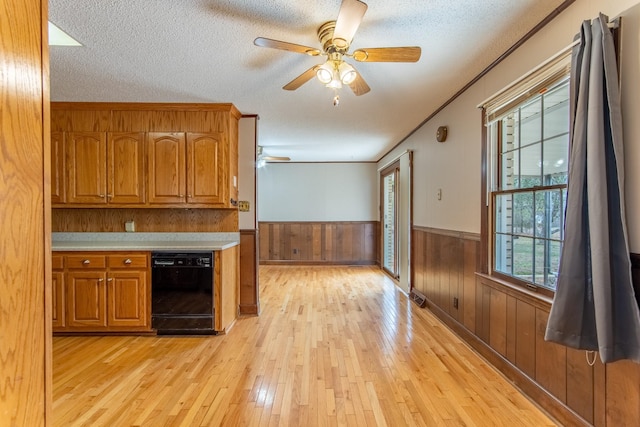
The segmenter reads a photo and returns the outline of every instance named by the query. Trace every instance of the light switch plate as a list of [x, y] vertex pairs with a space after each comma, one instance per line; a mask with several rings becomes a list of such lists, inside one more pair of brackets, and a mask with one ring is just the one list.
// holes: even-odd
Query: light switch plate
[[126, 221], [125, 224], [125, 231], [128, 232], [135, 232], [135, 223], [132, 219], [132, 221]]
[[250, 202], [248, 201], [238, 201], [238, 210], [241, 212], [249, 212], [250, 210]]

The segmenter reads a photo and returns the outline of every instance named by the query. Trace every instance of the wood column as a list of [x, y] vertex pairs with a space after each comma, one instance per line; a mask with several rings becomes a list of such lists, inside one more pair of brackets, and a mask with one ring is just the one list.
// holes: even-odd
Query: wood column
[[0, 424], [11, 426], [38, 426], [50, 424], [51, 416], [51, 271], [50, 234], [50, 152], [47, 23], [47, 0], [0, 0], [0, 68], [0, 240], [0, 357]]

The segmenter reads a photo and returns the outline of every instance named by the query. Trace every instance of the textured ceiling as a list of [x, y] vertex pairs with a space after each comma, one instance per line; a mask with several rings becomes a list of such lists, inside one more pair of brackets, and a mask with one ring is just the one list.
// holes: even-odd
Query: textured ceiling
[[317, 26], [338, 16], [341, 0], [288, 1], [280, 0], [50, 0], [49, 11], [51, 21], [82, 43], [82, 47], [51, 47], [51, 100], [56, 101], [190, 102], [232, 102], [244, 114], [259, 114], [259, 142], [269, 156], [291, 156], [293, 161], [376, 161], [443, 103], [561, 4], [563, 0], [368, 0], [368, 9], [353, 41], [351, 50], [364, 47], [421, 46], [423, 55], [418, 63], [353, 63], [371, 88], [371, 92], [357, 98], [346, 86], [340, 91], [340, 106], [332, 106], [332, 91], [313, 79], [294, 92], [282, 90], [282, 86], [313, 65], [323, 62], [321, 58], [254, 46], [253, 40], [259, 36], [320, 48], [316, 35]]

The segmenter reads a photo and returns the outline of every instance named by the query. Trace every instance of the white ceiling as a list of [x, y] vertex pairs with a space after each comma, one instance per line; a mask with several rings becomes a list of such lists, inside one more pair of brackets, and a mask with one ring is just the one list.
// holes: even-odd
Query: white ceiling
[[422, 47], [422, 57], [418, 63], [353, 63], [371, 88], [371, 92], [356, 98], [346, 86], [340, 91], [340, 106], [332, 106], [333, 92], [314, 79], [292, 92], [281, 87], [312, 66], [323, 62], [322, 58], [255, 46], [252, 41], [258, 36], [320, 48], [316, 33], [317, 27], [337, 17], [341, 0], [288, 1], [278, 0], [49, 0], [50, 20], [81, 43], [82, 47], [50, 47], [51, 99], [57, 101], [168, 102], [232, 102], [244, 114], [259, 114], [259, 143], [270, 156], [291, 156], [293, 161], [376, 161], [454, 94], [561, 4], [563, 0], [368, 0], [368, 9], [349, 50], [366, 47], [416, 46]]

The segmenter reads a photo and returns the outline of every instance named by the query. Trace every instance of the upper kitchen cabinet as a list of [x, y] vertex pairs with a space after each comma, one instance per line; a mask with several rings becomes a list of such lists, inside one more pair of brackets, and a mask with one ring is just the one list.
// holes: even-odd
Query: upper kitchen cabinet
[[153, 132], [148, 134], [148, 163], [149, 167], [148, 176], [150, 193], [149, 202], [155, 204], [172, 204], [185, 202], [186, 186], [185, 137], [183, 133], [165, 133]]
[[66, 170], [66, 202], [72, 204], [87, 204], [91, 205], [110, 204], [140, 204], [145, 202], [144, 151], [144, 133], [67, 132], [63, 133]]
[[141, 204], [145, 202], [145, 153], [144, 133], [140, 132], [126, 133], [112, 133], [107, 134], [107, 195], [109, 204]]
[[196, 204], [201, 204], [225, 207], [225, 201], [230, 197], [225, 184], [229, 175], [227, 165], [223, 160], [225, 156], [224, 134], [220, 133], [205, 134], [201, 133], [162, 133], [154, 132], [148, 134], [149, 160], [149, 172], [150, 204], [173, 204], [177, 203]]
[[241, 113], [231, 104], [155, 104], [121, 103], [51, 103], [52, 139], [64, 141], [60, 145], [67, 151], [60, 161], [52, 157], [52, 199], [54, 207], [118, 207], [165, 208], [170, 207], [235, 208], [238, 195], [237, 183], [238, 165], [238, 121]]
[[58, 132], [51, 132], [51, 196], [52, 204], [64, 203], [66, 200], [65, 160], [64, 151], [64, 132]]
[[66, 135], [65, 142], [65, 147], [67, 162], [67, 185], [68, 203], [102, 204], [107, 202], [106, 195], [106, 133], [98, 132], [71, 132]]

